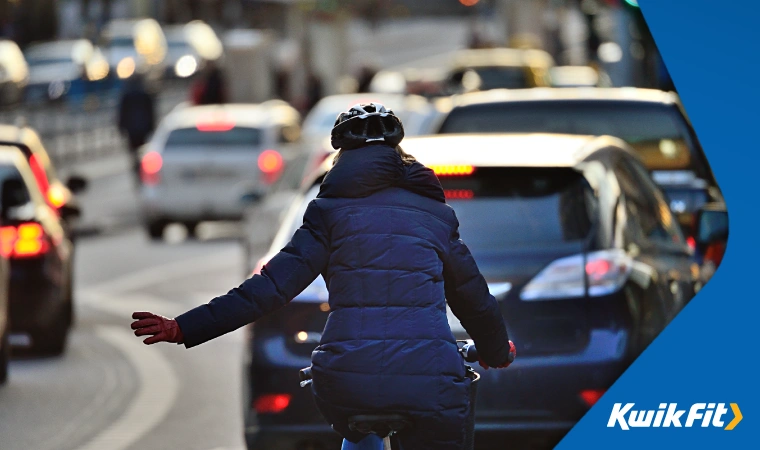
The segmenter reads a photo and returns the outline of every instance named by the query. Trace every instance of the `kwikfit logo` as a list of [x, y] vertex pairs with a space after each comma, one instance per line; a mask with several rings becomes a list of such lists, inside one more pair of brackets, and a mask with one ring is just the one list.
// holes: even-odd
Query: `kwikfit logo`
[[672, 427], [704, 427], [716, 427], [733, 430], [743, 417], [737, 403], [729, 403], [734, 418], [725, 426], [723, 418], [729, 412], [724, 403], [695, 403], [688, 410], [688, 415], [686, 409], [678, 409], [678, 403], [661, 403], [657, 410], [634, 410], [635, 403], [614, 403], [607, 427], [612, 428], [619, 426], [623, 431], [631, 428]]

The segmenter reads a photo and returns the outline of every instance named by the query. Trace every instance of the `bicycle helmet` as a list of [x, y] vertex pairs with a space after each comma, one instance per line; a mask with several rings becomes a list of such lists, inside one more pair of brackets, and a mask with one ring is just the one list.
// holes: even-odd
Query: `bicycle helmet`
[[382, 144], [394, 147], [400, 143], [404, 136], [403, 125], [393, 111], [378, 103], [353, 105], [349, 110], [338, 115], [331, 133], [331, 143], [334, 148], [348, 150], [374, 144]]

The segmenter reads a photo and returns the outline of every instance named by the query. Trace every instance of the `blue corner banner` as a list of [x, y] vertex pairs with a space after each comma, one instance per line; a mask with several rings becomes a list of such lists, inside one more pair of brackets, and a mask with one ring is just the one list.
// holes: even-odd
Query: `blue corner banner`
[[[638, 0], [642, 11], [698, 135], [726, 200], [730, 226], [730, 234], [726, 254], [715, 276], [564, 439], [557, 449], [689, 448], [760, 448], [756, 434], [760, 432], [760, 408], [758, 404], [758, 384], [760, 380], [760, 244], [760, 139], [760, 2], [747, 0]], [[650, 427], [631, 427], [628, 421], [634, 411], [634, 417]]]

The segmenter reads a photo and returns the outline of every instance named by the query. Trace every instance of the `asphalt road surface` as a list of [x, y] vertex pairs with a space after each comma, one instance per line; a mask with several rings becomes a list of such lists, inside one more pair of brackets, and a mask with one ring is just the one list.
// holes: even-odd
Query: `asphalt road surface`
[[191, 350], [168, 344], [145, 346], [129, 329], [131, 311], [148, 309], [171, 317], [224, 292], [241, 281], [242, 252], [234, 238], [176, 243], [150, 243], [138, 227], [130, 227], [80, 240], [76, 260], [77, 323], [71, 335], [67, 352], [61, 357], [15, 359], [11, 364], [9, 384], [0, 390], [0, 448], [7, 450], [176, 448], [201, 450], [242, 449], [241, 389], [243, 329]]

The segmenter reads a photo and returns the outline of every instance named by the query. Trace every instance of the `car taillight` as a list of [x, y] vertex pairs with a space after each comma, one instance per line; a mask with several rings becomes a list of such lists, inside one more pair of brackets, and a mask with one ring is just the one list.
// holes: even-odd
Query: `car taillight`
[[155, 151], [150, 151], [144, 155], [141, 161], [141, 178], [144, 184], [149, 185], [154, 185], [159, 183], [160, 179], [160, 171], [163, 165], [163, 160], [161, 154]]
[[33, 154], [29, 158], [29, 164], [36, 181], [40, 190], [40, 192], [44, 193], [48, 192], [49, 188], [49, 181], [46, 173], [42, 164], [39, 159], [37, 155]]
[[603, 389], [587, 389], [589, 390], [584, 390], [579, 393], [579, 395], [584, 402], [588, 407], [592, 407], [604, 394], [607, 391]]
[[268, 149], [270, 150], [265, 150], [259, 155], [257, 163], [259, 168], [264, 175], [264, 181], [268, 183], [273, 183], [282, 171], [284, 164], [281, 154], [275, 150]]
[[61, 187], [57, 185], [53, 185], [48, 189], [47, 194], [47, 199], [49, 204], [55, 209], [59, 209], [66, 204], [66, 193]]
[[41, 224], [31, 222], [29, 223], [23, 223], [17, 226], [8, 226], [0, 227], [0, 252], [4, 257], [19, 258], [35, 257], [46, 253], [49, 248], [49, 243]]
[[471, 165], [432, 165], [428, 167], [430, 167], [434, 172], [438, 176], [467, 176], [472, 175], [475, 171], [475, 167]]
[[552, 262], [530, 281], [523, 289], [521, 293], [521, 300], [530, 301], [582, 297], [587, 294], [592, 297], [606, 295], [614, 292], [620, 288], [627, 280], [631, 270], [631, 259], [621, 250], [616, 249], [592, 252], [585, 255], [581, 254], [558, 259]]
[[292, 396], [289, 394], [281, 393], [279, 394], [264, 394], [255, 400], [253, 406], [257, 413], [264, 413], [275, 414], [283, 412], [289, 406]]

